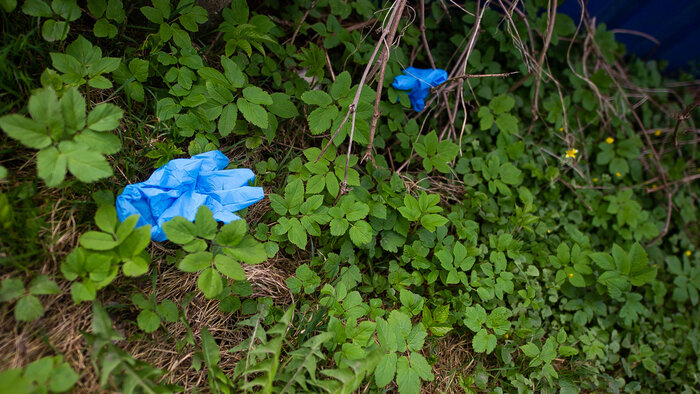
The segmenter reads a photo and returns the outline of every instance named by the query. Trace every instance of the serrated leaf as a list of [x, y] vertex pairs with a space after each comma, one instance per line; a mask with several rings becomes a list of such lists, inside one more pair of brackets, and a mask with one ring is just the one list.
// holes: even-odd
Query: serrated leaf
[[239, 97], [236, 103], [240, 111], [243, 115], [246, 120], [251, 123], [263, 129], [268, 128], [268, 119], [267, 112], [260, 104], [252, 103], [245, 98]]
[[199, 252], [186, 255], [177, 265], [180, 270], [191, 273], [200, 271], [210, 266], [212, 261], [213, 256], [211, 252]]
[[374, 374], [376, 386], [380, 388], [384, 387], [390, 383], [394, 378], [396, 370], [397, 356], [395, 352], [391, 352], [385, 354], [380, 360], [375, 369]]
[[207, 268], [200, 273], [197, 283], [198, 283], [198, 287], [204, 294], [206, 298], [210, 299], [215, 297], [219, 295], [223, 290], [222, 278], [216, 270], [212, 268]]
[[214, 260], [216, 269], [228, 277], [235, 280], [246, 280], [245, 272], [239, 262], [228, 256], [219, 254], [215, 256]]

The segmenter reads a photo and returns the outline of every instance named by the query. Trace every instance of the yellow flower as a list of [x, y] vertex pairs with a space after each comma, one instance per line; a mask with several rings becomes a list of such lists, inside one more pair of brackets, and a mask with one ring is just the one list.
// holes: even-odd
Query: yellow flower
[[662, 130], [658, 129], [654, 132], [654, 135], [658, 137], [659, 136], [661, 135], [661, 131]]
[[571, 272], [568, 276], [570, 277], [568, 278], [573, 278], [574, 274], [572, 273]]
[[591, 180], [595, 183], [598, 182], [598, 178], [595, 177]]
[[615, 174], [617, 177], [621, 177], [622, 174], [620, 172], [616, 172], [616, 174]]
[[605, 141], [606, 143], [611, 144], [615, 141], [615, 139], [611, 137], [607, 137]]
[[551, 232], [551, 230], [547, 229], [547, 234], [550, 234]]
[[649, 158], [653, 158], [654, 157], [653, 153], [649, 153], [648, 156]]
[[575, 158], [577, 153], [578, 153], [578, 150], [574, 148], [573, 148], [566, 150], [566, 158]]
[[505, 335], [505, 339], [508, 339], [509, 338], [509, 334], [507, 332]]
[[652, 187], [654, 189], [655, 189], [659, 186], [657, 184], [653, 184]]
[[689, 257], [690, 257], [692, 253], [691, 252], [690, 250], [686, 250], [685, 255]]
[[562, 127], [560, 127], [559, 131], [562, 132], [564, 131], [564, 128]]

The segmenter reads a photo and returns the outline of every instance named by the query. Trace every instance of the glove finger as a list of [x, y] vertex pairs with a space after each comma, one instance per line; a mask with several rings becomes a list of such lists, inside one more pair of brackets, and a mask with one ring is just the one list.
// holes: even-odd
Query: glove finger
[[147, 199], [144, 198], [139, 188], [134, 185], [127, 185], [122, 193], [116, 198], [116, 208], [118, 216], [121, 222], [125, 220], [130, 216], [135, 214], [140, 216], [137, 224], [138, 227], [149, 224], [153, 226], [157, 223], [156, 222], [151, 213], [151, 209]]
[[206, 193], [213, 191], [231, 189], [246, 186], [255, 179], [255, 175], [250, 169], [244, 168], [236, 169], [224, 170], [200, 173], [197, 182], [196, 190], [199, 192]]
[[264, 192], [262, 187], [255, 187], [246, 186], [238, 188], [211, 192], [208, 194], [210, 196], [224, 206], [228, 211], [233, 212], [243, 209], [264, 198]]
[[162, 167], [156, 170], [147, 181], [143, 182], [144, 185], [173, 189], [182, 189], [197, 182], [198, 176], [201, 172], [206, 172], [213, 171], [224, 168], [228, 165], [228, 158], [219, 151], [210, 151], [193, 157], [188, 159], [176, 159], [172, 160]]
[[404, 75], [396, 76], [392, 84], [393, 87], [400, 90], [409, 90], [413, 89], [416, 85], [416, 78], [410, 76]]

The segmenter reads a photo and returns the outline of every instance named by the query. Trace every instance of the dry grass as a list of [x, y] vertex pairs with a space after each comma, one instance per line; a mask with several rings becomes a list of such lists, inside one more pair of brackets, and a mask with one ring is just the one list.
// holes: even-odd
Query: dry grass
[[460, 376], [465, 376], [471, 373], [475, 365], [474, 360], [475, 360], [471, 347], [471, 338], [463, 335], [461, 336], [450, 335], [443, 338], [431, 347], [425, 347], [421, 350], [423, 354], [427, 359], [432, 353], [437, 359], [432, 371], [436, 378], [431, 382], [425, 382], [422, 387], [422, 393], [464, 393], [458, 382]]

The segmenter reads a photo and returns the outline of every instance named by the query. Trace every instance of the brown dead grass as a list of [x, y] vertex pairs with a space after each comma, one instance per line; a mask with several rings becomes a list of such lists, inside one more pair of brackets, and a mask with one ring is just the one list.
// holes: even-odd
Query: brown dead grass
[[[184, 273], [169, 265], [162, 258], [154, 267], [159, 270], [157, 300], [169, 299], [178, 304], [188, 292], [194, 291], [197, 295], [187, 307], [186, 316], [196, 342], [196, 347], [187, 345], [178, 352], [176, 348], [176, 339], [181, 341], [186, 338], [186, 327], [180, 322], [166, 324], [165, 329], [146, 335], [138, 329], [135, 322], [138, 312], [129, 299], [129, 294], [140, 290], [147, 294], [151, 291], [150, 274], [136, 281], [125, 278], [120, 279], [99, 294], [108, 296], [100, 300], [103, 305], [127, 305], [128, 307], [110, 315], [116, 328], [126, 339], [116, 344], [135, 358], [144, 361], [165, 372], [164, 381], [184, 387], [186, 392], [208, 386], [206, 368], [196, 371], [191, 368], [193, 354], [200, 349], [199, 335], [202, 327], [208, 328], [222, 349], [220, 366], [225, 373], [232, 374], [241, 355], [227, 352], [249, 336], [248, 330], [237, 325], [241, 318], [239, 314], [228, 314], [220, 311], [216, 300], [208, 300], [197, 290], [196, 275]], [[43, 318], [29, 324], [17, 324], [7, 303], [0, 311], [0, 369], [23, 367], [32, 361], [48, 355], [63, 354], [66, 360], [82, 376], [75, 388], [76, 392], [99, 392], [98, 379], [90, 362], [89, 351], [80, 331], [89, 331], [92, 318], [91, 303], [75, 305], [69, 295], [70, 283], [62, 281], [62, 295], [41, 297], [47, 312]], [[280, 259], [273, 260], [254, 266], [245, 266], [246, 275], [253, 287], [253, 297], [270, 297], [276, 305], [286, 305], [292, 301], [292, 297], [284, 282], [288, 274], [277, 266], [290, 264]], [[154, 252], [164, 257], [169, 250], [162, 248]], [[134, 289], [125, 293], [108, 290], [130, 288]]]
[[432, 371], [436, 378], [431, 382], [425, 382], [422, 387], [421, 393], [464, 393], [458, 382], [460, 376], [465, 376], [471, 373], [475, 366], [475, 362], [470, 343], [472, 338], [462, 335], [463, 336], [448, 335], [437, 342], [430, 347], [424, 347], [421, 352], [427, 359], [432, 353], [437, 359]]

